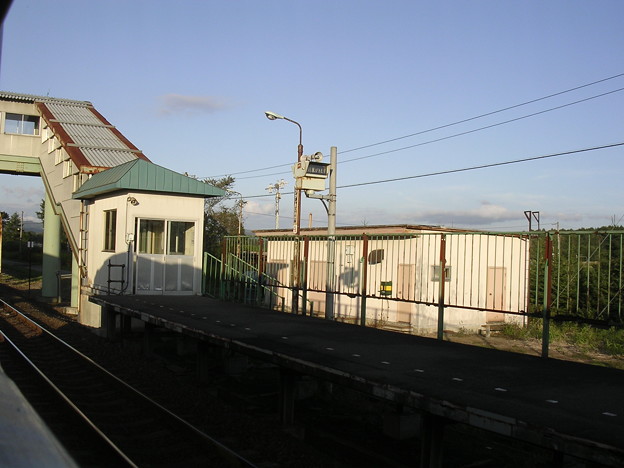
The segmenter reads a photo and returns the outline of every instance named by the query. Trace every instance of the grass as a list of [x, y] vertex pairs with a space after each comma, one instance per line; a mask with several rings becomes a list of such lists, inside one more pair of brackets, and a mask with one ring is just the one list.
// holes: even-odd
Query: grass
[[[572, 345], [586, 352], [597, 352], [614, 356], [624, 356], [624, 330], [613, 327], [606, 329], [595, 328], [589, 325], [566, 322], [561, 324], [551, 324], [550, 329], [550, 342], [554, 344], [565, 344]], [[542, 320], [535, 319], [530, 321], [526, 327], [522, 327], [514, 324], [507, 324], [500, 334], [511, 339], [541, 339], [542, 335]]]

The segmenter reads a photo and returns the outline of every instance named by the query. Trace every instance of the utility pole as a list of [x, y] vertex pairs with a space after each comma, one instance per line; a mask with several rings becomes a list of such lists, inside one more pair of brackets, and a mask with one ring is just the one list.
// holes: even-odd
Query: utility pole
[[325, 318], [328, 320], [334, 320], [334, 296], [333, 291], [334, 287], [335, 265], [335, 245], [336, 215], [336, 192], [337, 186], [336, 181], [337, 159], [337, 147], [331, 147], [330, 151], [329, 184], [328, 217], [328, 243], [327, 274], [326, 297], [326, 309]]
[[540, 228], [540, 212], [538, 211], [533, 211], [527, 210], [525, 211], [524, 212], [525, 216], [528, 222], [529, 232], [532, 231], [532, 221], [534, 218], [537, 222], [537, 229], [539, 232]]
[[[328, 216], [327, 262], [326, 279], [325, 318], [328, 320], [334, 320], [334, 288], [335, 266], [335, 242], [336, 220], [336, 201], [337, 179], [337, 147], [331, 147], [330, 152], [330, 163], [328, 168], [329, 172], [320, 171], [329, 176], [329, 195], [316, 194], [315, 191], [326, 190], [323, 188], [316, 188], [306, 189], [306, 197], [311, 198], [320, 199], [325, 206]], [[322, 185], [324, 188], [324, 179]], [[320, 153], [316, 153], [321, 156]]]
[[20, 254], [21, 256], [22, 250], [22, 243], [24, 227], [24, 213], [25, 212], [21, 211], [20, 225], [19, 248]]
[[271, 193], [275, 192], [275, 229], [278, 230], [279, 228], [279, 203], [281, 196], [280, 190], [288, 183], [282, 179], [267, 187], [266, 190]]

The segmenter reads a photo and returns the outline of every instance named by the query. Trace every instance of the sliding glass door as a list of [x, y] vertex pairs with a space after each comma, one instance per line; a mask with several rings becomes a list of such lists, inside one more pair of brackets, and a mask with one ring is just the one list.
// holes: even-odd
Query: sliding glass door
[[136, 292], [145, 294], [192, 293], [194, 289], [194, 273], [193, 258], [195, 246], [195, 223], [186, 221], [143, 219], [137, 219], [137, 226], [138, 233], [136, 247]]

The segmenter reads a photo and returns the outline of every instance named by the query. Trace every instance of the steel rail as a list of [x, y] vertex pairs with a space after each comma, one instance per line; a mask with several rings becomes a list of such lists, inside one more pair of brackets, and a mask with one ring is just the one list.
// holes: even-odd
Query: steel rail
[[[84, 360], [104, 374], [115, 381], [125, 389], [139, 397], [198, 436], [217, 450], [232, 466], [257, 467], [253, 463], [212, 437], [202, 431], [127, 383], [108, 371], [90, 358], [66, 342], [55, 335], [40, 324], [20, 311], [1, 298], [0, 303], [14, 311], [21, 321], [36, 329], [41, 331]], [[4, 332], [0, 331], [5, 339], [28, 363], [81, 418], [94, 430], [132, 467], [138, 466], [131, 460], [77, 407], [73, 403], [19, 348], [16, 344], [11, 341]]]

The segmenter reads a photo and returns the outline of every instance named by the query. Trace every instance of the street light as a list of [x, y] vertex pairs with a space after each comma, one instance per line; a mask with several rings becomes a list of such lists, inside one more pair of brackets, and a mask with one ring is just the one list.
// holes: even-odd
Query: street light
[[[297, 238], [294, 242], [294, 248], [293, 277], [294, 281], [293, 288], [292, 313], [297, 314], [299, 308], [298, 299], [299, 295], [298, 290], [299, 286], [300, 266], [300, 258], [299, 239]], [[298, 122], [271, 111], [266, 111], [265, 114], [269, 120], [286, 120], [298, 126], [299, 130], [299, 142], [297, 152], [297, 162], [301, 162], [303, 154], [302, 133], [302, 127]], [[301, 194], [301, 190], [295, 187], [294, 194], [294, 217], [293, 232], [296, 237], [300, 235]]]
[[[299, 130], [299, 142], [297, 154], [297, 162], [301, 161], [303, 155], [302, 132], [302, 128], [300, 124], [293, 120], [276, 113], [270, 111], [266, 111], [265, 114], [269, 120], [277, 120], [279, 119], [288, 121], [298, 126]], [[296, 236], [300, 235], [300, 225], [301, 191], [295, 187], [294, 206], [294, 218], [293, 231]]]

